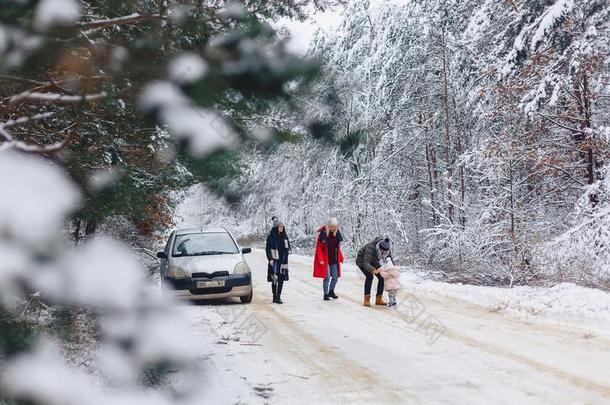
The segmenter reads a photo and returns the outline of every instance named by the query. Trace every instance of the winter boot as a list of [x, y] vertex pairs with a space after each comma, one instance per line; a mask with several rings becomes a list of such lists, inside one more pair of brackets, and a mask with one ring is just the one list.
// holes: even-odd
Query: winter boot
[[330, 294], [324, 294], [323, 300], [328, 301], [326, 300], [330, 300], [329, 295]]
[[367, 307], [370, 307], [371, 306], [370, 301], [370, 294], [368, 294], [364, 296], [364, 303], [363, 305]]
[[336, 299], [340, 298], [335, 294], [334, 290], [330, 290], [328, 296], [331, 298]]
[[281, 300], [281, 296], [283, 285], [283, 280], [279, 280], [277, 286], [275, 293], [276, 291], [276, 299], [275, 303], [279, 304], [283, 304], [283, 301]]
[[376, 298], [375, 305], [381, 305], [385, 306], [388, 304], [384, 301], [383, 300], [382, 295], [377, 295]]
[[396, 290], [390, 290], [389, 292], [388, 290], [388, 295], [389, 301], [387, 305], [389, 307], [395, 306], [396, 304]]

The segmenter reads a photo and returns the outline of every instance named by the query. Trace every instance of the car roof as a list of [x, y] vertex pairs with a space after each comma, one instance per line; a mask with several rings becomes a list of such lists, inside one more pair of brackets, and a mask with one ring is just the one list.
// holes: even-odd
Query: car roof
[[228, 233], [228, 231], [224, 228], [183, 228], [179, 229], [176, 229], [176, 235], [190, 234], [197, 233]]

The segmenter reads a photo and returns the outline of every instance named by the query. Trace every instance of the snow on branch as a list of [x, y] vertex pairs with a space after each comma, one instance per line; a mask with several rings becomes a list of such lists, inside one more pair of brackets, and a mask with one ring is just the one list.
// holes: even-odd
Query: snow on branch
[[5, 128], [8, 126], [15, 126], [32, 121], [38, 117], [38, 119], [48, 118], [54, 114], [52, 113], [45, 113], [43, 114], [37, 114], [36, 116], [7, 121], [6, 123], [0, 123], [0, 138], [4, 138], [5, 142], [0, 144], [0, 152], [12, 149], [15, 149], [24, 152], [42, 154], [48, 154], [58, 152], [67, 146], [72, 140], [73, 136], [68, 135], [64, 140], [48, 145], [43, 146], [28, 144], [24, 142], [16, 140], [14, 138]]
[[34, 16], [34, 24], [36, 28], [43, 31], [56, 26], [65, 26], [70, 25], [78, 21], [81, 15], [80, 11], [81, 7], [80, 2], [73, 0], [42, 0], [37, 4]]
[[[46, 160], [7, 151], [0, 151], [0, 185], [5, 192], [0, 200], [0, 228], [5, 236], [17, 240], [40, 245], [43, 241], [56, 238], [63, 229], [64, 217], [78, 207], [81, 198], [78, 188], [67, 178], [59, 167]], [[5, 292], [4, 287], [11, 284], [7, 278], [7, 274], [0, 272], [0, 293]], [[35, 229], [35, 232], [23, 232], [24, 229]], [[2, 242], [2, 247], [6, 247], [5, 238]], [[30, 267], [26, 266], [24, 272], [29, 271]]]
[[86, 95], [65, 95], [57, 93], [26, 91], [12, 97], [8, 103], [13, 104], [22, 100], [37, 100], [54, 102], [59, 103], [68, 103], [89, 102], [99, 100], [105, 98], [108, 94], [105, 92], [101, 92], [96, 94]]
[[[9, 142], [13, 142], [13, 137], [5, 130], [3, 125], [1, 123], [0, 125], [0, 136], [5, 139], [5, 141]], [[1, 144], [0, 146], [1, 148]]]
[[69, 138], [63, 139], [63, 141], [48, 145], [43, 146], [28, 144], [24, 142], [20, 141], [13, 141], [2, 144], [0, 144], [0, 151], [15, 149], [24, 152], [39, 154], [49, 154], [61, 151], [63, 149], [64, 149], [69, 142]]
[[29, 117], [23, 117], [16, 119], [6, 121], [4, 124], [0, 124], [0, 127], [8, 128], [11, 127], [26, 124], [32, 122], [46, 119], [51, 117], [56, 113], [52, 112], [48, 112], [44, 113], [36, 114]]
[[115, 18], [105, 19], [87, 22], [81, 22], [77, 24], [77, 27], [84, 29], [93, 29], [119, 25], [130, 24], [146, 21], [157, 20], [163, 20], [167, 18], [160, 14], [141, 14], [135, 13], [130, 15]]
[[558, 20], [568, 13], [571, 12], [574, 7], [574, 0], [559, 0], [553, 5], [547, 9], [547, 10], [541, 18], [537, 29], [531, 40], [531, 45], [530, 49], [534, 50], [543, 39], [544, 36]]

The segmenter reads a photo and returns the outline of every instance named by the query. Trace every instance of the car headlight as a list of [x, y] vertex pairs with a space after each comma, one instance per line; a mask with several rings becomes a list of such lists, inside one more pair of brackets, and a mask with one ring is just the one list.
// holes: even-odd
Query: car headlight
[[249, 269], [246, 263], [244, 262], [239, 262], [239, 264], [238, 262], [234, 268], [233, 273], [234, 274], [241, 274], [248, 273], [249, 271]]
[[189, 276], [187, 274], [181, 267], [173, 265], [169, 267], [168, 277], [171, 278], [177, 279], [186, 278]]

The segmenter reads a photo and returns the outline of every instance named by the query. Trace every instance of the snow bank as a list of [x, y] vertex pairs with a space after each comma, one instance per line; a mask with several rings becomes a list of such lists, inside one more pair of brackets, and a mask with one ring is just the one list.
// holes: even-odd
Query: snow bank
[[[610, 293], [600, 290], [582, 287], [569, 283], [562, 283], [550, 288], [521, 286], [510, 288], [505, 288], [446, 283], [427, 280], [421, 275], [415, 273], [412, 269], [403, 266], [401, 280], [404, 289], [417, 295], [426, 296], [434, 298], [448, 298], [461, 300], [485, 308], [490, 312], [503, 312], [524, 320], [531, 321], [556, 323], [581, 328], [602, 335], [610, 336]], [[303, 264], [312, 264], [313, 257], [292, 254], [290, 258], [291, 261]], [[345, 271], [358, 274], [360, 270], [353, 264], [345, 264]]]
[[406, 269], [402, 276], [402, 282], [408, 290], [418, 294], [437, 297], [445, 297], [459, 299], [486, 308], [491, 312], [505, 312], [529, 321], [547, 321], [575, 326], [610, 336], [610, 294], [600, 290], [582, 287], [569, 283], [563, 283], [550, 288], [521, 286], [510, 288], [489, 287], [437, 282], [425, 280]]

